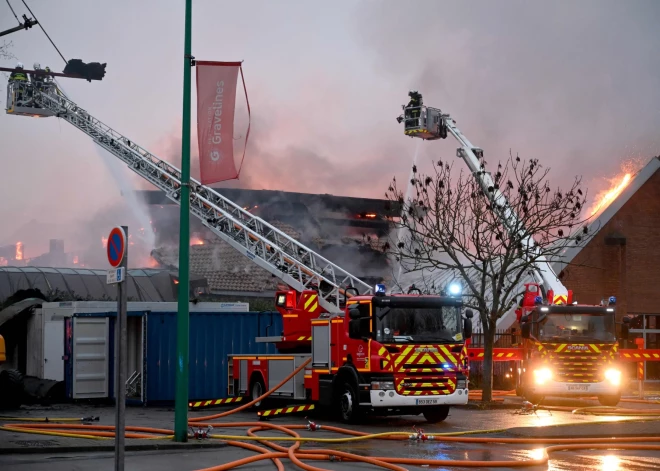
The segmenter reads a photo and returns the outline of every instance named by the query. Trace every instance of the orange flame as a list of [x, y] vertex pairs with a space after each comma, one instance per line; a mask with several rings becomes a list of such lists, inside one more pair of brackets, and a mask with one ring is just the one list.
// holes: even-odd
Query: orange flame
[[190, 240], [190, 244], [191, 246], [196, 245], [204, 245], [204, 240], [203, 240], [197, 236], [193, 236]]
[[23, 260], [23, 243], [19, 241], [19, 242], [16, 243], [16, 248], [15, 259], [18, 260]]
[[603, 211], [619, 196], [628, 185], [636, 172], [642, 168], [644, 164], [643, 160], [632, 158], [625, 161], [621, 164], [621, 169], [619, 174], [613, 178], [605, 178], [609, 183], [609, 188], [598, 193], [595, 198], [594, 202], [589, 210], [589, 215], [592, 216]]
[[8, 266], [8, 260], [4, 257], [0, 257], [0, 266]]
[[78, 264], [79, 262], [79, 258], [76, 254], [73, 258], [73, 264]]

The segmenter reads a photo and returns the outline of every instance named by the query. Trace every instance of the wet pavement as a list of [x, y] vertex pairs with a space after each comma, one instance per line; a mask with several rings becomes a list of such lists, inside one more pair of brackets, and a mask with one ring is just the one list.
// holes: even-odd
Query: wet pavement
[[[411, 417], [374, 418], [367, 423], [352, 428], [371, 433], [394, 431], [413, 432], [413, 426], [422, 427], [427, 434], [496, 429], [508, 430], [488, 437], [585, 437], [622, 435], [635, 436], [660, 436], [660, 421], [630, 417], [603, 417], [588, 415], [578, 415], [563, 411], [539, 411], [537, 415], [519, 415], [517, 409], [499, 407], [493, 410], [480, 410], [473, 408], [454, 408], [445, 422], [433, 425], [427, 424], [421, 416]], [[19, 471], [44, 470], [53, 471], [78, 470], [111, 471], [114, 467], [113, 440], [88, 440], [0, 431], [0, 468]], [[327, 448], [368, 456], [386, 456], [469, 461], [525, 460], [542, 457], [543, 444], [518, 444], [388, 441], [371, 440], [340, 444], [306, 443], [302, 448]], [[126, 470], [171, 470], [194, 471], [253, 455], [253, 452], [213, 443], [214, 448], [191, 449], [167, 440], [159, 440], [160, 446], [179, 448], [141, 451], [126, 451]], [[571, 450], [552, 452], [548, 465], [526, 467], [531, 470], [595, 470], [599, 471], [660, 470], [660, 451]], [[28, 407], [11, 415], [23, 417], [69, 417], [100, 416], [100, 424], [113, 425], [113, 407], [102, 407], [61, 405], [50, 407]], [[173, 410], [163, 408], [128, 408], [126, 424], [172, 429]], [[315, 462], [316, 466], [327, 470], [376, 469], [372, 464]], [[275, 418], [270, 423], [281, 425], [307, 423], [301, 415]], [[220, 420], [234, 422], [255, 420], [255, 413], [242, 412]], [[275, 470], [272, 461], [262, 461], [239, 468], [249, 470]], [[340, 435], [321, 430], [317, 432], [300, 431], [300, 435], [318, 438], [335, 438]], [[598, 404], [591, 401], [556, 401], [548, 405], [569, 405], [576, 408]], [[460, 466], [446, 467], [424, 467], [401, 465], [409, 470], [440, 469], [454, 470], [473, 469]], [[244, 435], [245, 428], [214, 429], [214, 433]], [[126, 440], [130, 447], [142, 444], [153, 448], [154, 440]], [[643, 410], [654, 406], [621, 402], [620, 407]], [[228, 409], [217, 409], [189, 413], [190, 418], [220, 412]], [[323, 425], [345, 426], [326, 418], [313, 419]], [[283, 460], [286, 470], [299, 469], [287, 460]], [[505, 402], [514, 408], [517, 398], [507, 398]], [[264, 431], [261, 435], [276, 436], [276, 431]], [[504, 467], [493, 468], [486, 466], [477, 469], [513, 469]], [[206, 441], [194, 445], [212, 445]], [[292, 442], [280, 442], [287, 447]]]

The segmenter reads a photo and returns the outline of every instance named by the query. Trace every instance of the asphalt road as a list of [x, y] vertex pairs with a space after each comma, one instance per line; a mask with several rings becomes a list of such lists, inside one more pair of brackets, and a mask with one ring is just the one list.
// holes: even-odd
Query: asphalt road
[[[519, 415], [512, 409], [482, 410], [455, 408], [444, 423], [433, 425], [426, 424], [422, 417], [401, 417], [376, 419], [354, 428], [372, 433], [394, 430], [412, 432], [413, 425], [423, 428], [427, 434], [473, 430], [498, 429], [510, 429], [508, 436], [522, 437], [545, 436], [604, 436], [621, 433], [658, 434], [660, 421], [621, 423], [622, 417], [603, 417], [576, 415], [566, 412], [539, 412], [538, 416], [532, 415]], [[22, 434], [0, 431], [0, 469], [15, 471], [45, 470], [50, 471], [80, 470], [109, 471], [114, 470], [114, 456], [112, 450], [92, 452], [84, 451], [91, 441]], [[369, 456], [389, 456], [468, 461], [523, 460], [539, 456], [544, 445], [471, 444], [439, 442], [377, 441], [373, 440], [339, 444], [306, 443], [303, 448], [329, 448]], [[252, 452], [229, 446], [215, 449], [185, 449], [126, 452], [126, 470], [167, 470], [196, 471], [253, 455]], [[549, 465], [527, 467], [531, 470], [572, 470], [625, 471], [660, 469], [660, 452], [643, 451], [580, 450], [552, 453]], [[61, 417], [100, 416], [100, 423], [111, 425], [113, 421], [113, 407], [58, 406], [50, 408], [29, 408], [14, 415], [30, 417]], [[172, 409], [127, 408], [127, 424], [171, 428], [173, 417]], [[371, 465], [336, 462], [316, 462], [316, 466], [327, 470], [378, 469]], [[306, 423], [302, 416], [274, 418], [271, 423], [283, 425]], [[273, 462], [263, 461], [239, 468], [249, 470], [275, 470]], [[254, 413], [242, 412], [225, 419], [234, 422], [255, 420]], [[332, 438], [338, 435], [322, 430], [314, 433], [302, 431], [300, 435]], [[244, 436], [245, 426], [213, 431]], [[409, 470], [436, 469], [476, 469], [463, 467], [433, 468], [404, 465]], [[326, 418], [318, 418], [318, 423], [325, 425], [345, 426]], [[70, 450], [81, 450], [62, 453], [56, 451], [57, 446], [71, 446]], [[299, 469], [287, 460], [283, 460], [286, 470]], [[211, 411], [190, 413], [190, 417], [210, 414]], [[593, 404], [582, 401], [572, 403], [575, 407]], [[260, 434], [274, 436], [276, 432], [268, 431]], [[112, 441], [103, 441], [104, 446], [112, 445]], [[482, 467], [477, 469], [510, 469]], [[649, 406], [633, 405], [639, 409]]]

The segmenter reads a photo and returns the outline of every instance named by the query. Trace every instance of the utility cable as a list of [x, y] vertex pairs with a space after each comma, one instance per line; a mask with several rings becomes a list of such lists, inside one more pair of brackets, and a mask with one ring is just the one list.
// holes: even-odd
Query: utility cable
[[21, 21], [19, 19], [9, 1], [10, 0], [6, 0], [7, 3], [10, 9], [17, 21], [18, 21], [19, 25], [22, 25]]
[[66, 64], [68, 63], [68, 62], [45, 30], [41, 23], [30, 9], [25, 0], [22, 0], [22, 2], [35, 20], [37, 21], [39, 26], [42, 30], [55, 49]]

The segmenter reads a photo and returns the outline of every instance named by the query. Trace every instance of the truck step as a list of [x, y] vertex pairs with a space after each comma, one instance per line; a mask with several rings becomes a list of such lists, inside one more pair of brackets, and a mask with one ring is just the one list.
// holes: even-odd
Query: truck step
[[272, 417], [281, 415], [298, 413], [310, 411], [315, 409], [315, 404], [307, 404], [305, 405], [291, 406], [282, 408], [259, 411], [258, 414], [260, 420], [272, 418]]
[[194, 409], [204, 408], [208, 407], [217, 406], [221, 406], [235, 404], [243, 401], [244, 397], [231, 397], [233, 398], [216, 399], [212, 400], [198, 401], [189, 402], [189, 408]]

